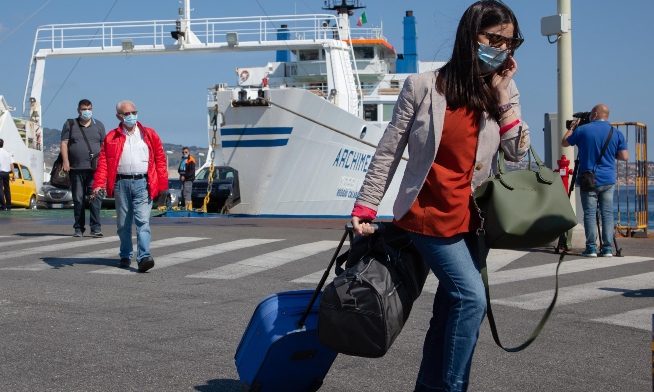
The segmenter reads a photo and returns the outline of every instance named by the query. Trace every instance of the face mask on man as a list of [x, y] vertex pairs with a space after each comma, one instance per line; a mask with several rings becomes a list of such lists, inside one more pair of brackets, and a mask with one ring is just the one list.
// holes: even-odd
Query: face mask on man
[[137, 115], [135, 114], [130, 114], [128, 115], [123, 117], [123, 123], [128, 127], [132, 127], [136, 125], [137, 121]]
[[478, 57], [480, 61], [480, 69], [484, 74], [496, 71], [504, 64], [508, 56], [508, 52], [504, 50], [480, 43], [479, 44], [478, 53]]
[[92, 117], [92, 110], [88, 109], [86, 110], [81, 110], [80, 115], [81, 118], [86, 121], [90, 120]]
[[185, 160], [186, 159], [189, 157], [189, 154], [187, 153], [183, 153], [182, 156]]

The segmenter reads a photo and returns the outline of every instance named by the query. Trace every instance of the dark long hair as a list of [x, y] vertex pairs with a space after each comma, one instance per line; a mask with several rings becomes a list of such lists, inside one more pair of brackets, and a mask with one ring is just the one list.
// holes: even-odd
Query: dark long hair
[[457, 30], [456, 37], [451, 58], [440, 71], [437, 86], [438, 91], [445, 95], [448, 105], [453, 108], [467, 107], [472, 110], [479, 112], [485, 111], [495, 118], [499, 118], [498, 107], [498, 98], [492, 89], [491, 84], [492, 74], [486, 76], [482, 75], [477, 57], [478, 43], [478, 33], [489, 27], [501, 24], [512, 23], [514, 28], [514, 38], [522, 38], [517, 19], [509, 7], [497, 0], [481, 0], [471, 5], [465, 12], [461, 18]]

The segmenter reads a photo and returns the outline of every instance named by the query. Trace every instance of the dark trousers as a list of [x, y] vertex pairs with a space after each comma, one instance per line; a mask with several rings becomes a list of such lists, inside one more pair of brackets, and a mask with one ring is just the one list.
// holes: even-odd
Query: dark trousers
[[11, 208], [11, 195], [9, 182], [10, 182], [10, 172], [0, 172], [0, 208], [3, 210]]
[[[91, 190], [94, 172], [91, 170], [71, 170], [70, 173], [71, 188], [74, 205], [74, 224], [73, 226], [75, 230], [85, 231], [85, 200], [88, 200], [91, 194]], [[100, 216], [101, 200], [99, 197], [89, 201], [90, 219], [90, 224], [91, 232], [101, 232]]]

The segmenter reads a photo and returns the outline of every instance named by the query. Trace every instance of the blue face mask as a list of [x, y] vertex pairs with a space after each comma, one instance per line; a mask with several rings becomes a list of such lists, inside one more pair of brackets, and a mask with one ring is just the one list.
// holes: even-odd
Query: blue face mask
[[490, 73], [498, 70], [507, 59], [508, 55], [508, 51], [497, 48], [480, 43], [479, 44], [478, 53], [478, 57], [480, 61], [479, 65], [481, 70], [484, 74]]
[[91, 119], [92, 117], [92, 110], [83, 110], [80, 112], [80, 116], [83, 120], [87, 121]]
[[137, 115], [135, 114], [131, 114], [126, 116], [123, 118], [123, 123], [128, 127], [132, 127], [136, 125], [137, 121]]

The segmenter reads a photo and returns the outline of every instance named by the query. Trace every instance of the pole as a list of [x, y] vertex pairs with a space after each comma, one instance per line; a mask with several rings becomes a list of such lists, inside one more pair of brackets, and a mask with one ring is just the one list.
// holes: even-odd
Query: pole
[[[558, 106], [559, 140], [562, 140], [566, 130], [565, 124], [567, 119], [572, 119], [573, 109], [572, 67], [572, 27], [570, 23], [570, 31], [563, 33], [559, 36], [557, 45], [558, 79]], [[571, 21], [571, 0], [558, 0], [558, 14], [563, 15], [568, 15]], [[559, 142], [559, 156], [565, 155], [571, 157], [575, 156], [573, 147], [562, 147]], [[573, 210], [576, 210], [576, 206], [574, 192], [571, 195], [571, 202]]]

